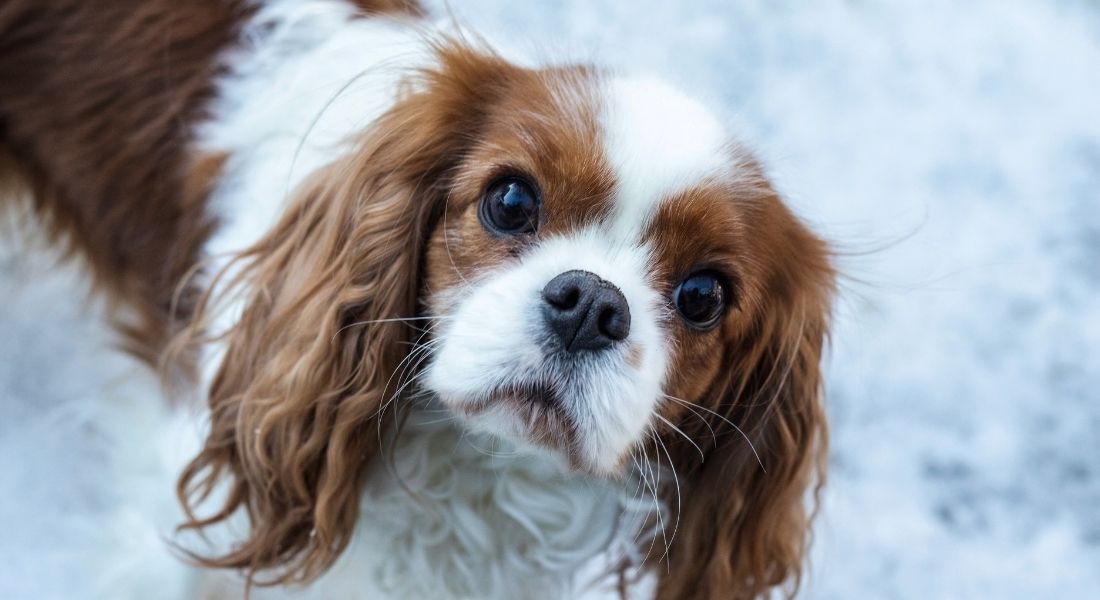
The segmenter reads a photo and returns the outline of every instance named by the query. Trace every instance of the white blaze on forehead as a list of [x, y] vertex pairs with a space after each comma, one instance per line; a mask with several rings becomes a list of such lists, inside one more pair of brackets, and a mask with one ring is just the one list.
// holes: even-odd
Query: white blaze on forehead
[[617, 189], [612, 230], [618, 239], [636, 239], [654, 213], [661, 200], [719, 170], [725, 160], [727, 134], [717, 119], [699, 103], [660, 81], [648, 78], [616, 78], [609, 82], [605, 109], [602, 120], [604, 143], [608, 158], [617, 178]]

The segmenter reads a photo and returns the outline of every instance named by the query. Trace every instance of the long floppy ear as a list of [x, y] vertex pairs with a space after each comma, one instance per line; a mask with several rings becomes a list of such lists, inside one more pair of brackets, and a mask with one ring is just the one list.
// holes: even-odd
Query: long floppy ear
[[[658, 600], [757, 598], [768, 594], [773, 587], [787, 584], [786, 593], [793, 596], [799, 585], [804, 556], [808, 546], [812, 513], [807, 508], [807, 491], [814, 490], [814, 504], [825, 474], [827, 432], [821, 389], [820, 359], [827, 332], [834, 277], [825, 245], [804, 228], [771, 193], [764, 201], [763, 221], [754, 233], [761, 239], [771, 271], [762, 289], [764, 309], [754, 318], [749, 330], [726, 342], [723, 352], [726, 373], [698, 403], [704, 422], [691, 418], [683, 423], [684, 432], [703, 448], [704, 456], [681, 436], [668, 436], [669, 460], [676, 465], [680, 483], [679, 523], [668, 553], [669, 566], [659, 565]], [[676, 513], [677, 497], [667, 496], [668, 506]]]
[[[240, 258], [241, 268], [230, 288], [244, 292], [245, 306], [239, 320], [226, 335], [227, 349], [209, 393], [211, 427], [206, 443], [182, 474], [177, 491], [189, 517], [181, 528], [201, 530], [243, 511], [250, 518], [248, 534], [225, 555], [196, 558], [202, 565], [243, 569], [251, 585], [311, 580], [331, 565], [347, 545], [360, 510], [359, 499], [367, 467], [378, 453], [386, 405], [398, 385], [391, 379], [413, 347], [415, 329], [393, 319], [416, 315], [423, 249], [445, 201], [447, 175], [459, 160], [491, 98], [486, 96], [509, 67], [498, 59], [449, 46], [439, 47], [440, 66], [423, 74], [417, 89], [377, 121], [355, 150], [308, 181], [273, 231]], [[227, 492], [212, 514], [200, 515], [215, 489]], [[203, 303], [198, 323], [215, 311]]]

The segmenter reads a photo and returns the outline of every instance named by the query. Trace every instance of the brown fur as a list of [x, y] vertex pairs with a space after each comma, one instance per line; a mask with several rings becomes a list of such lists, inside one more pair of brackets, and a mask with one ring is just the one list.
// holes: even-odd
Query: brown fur
[[[819, 489], [824, 480], [828, 436], [822, 399], [820, 363], [830, 310], [834, 276], [826, 247], [789, 212], [753, 163], [741, 166], [748, 179], [735, 185], [697, 189], [664, 206], [650, 227], [676, 281], [686, 274], [675, 258], [695, 255], [696, 264], [723, 265], [733, 276], [734, 305], [721, 327], [708, 333], [681, 330], [668, 393], [678, 399], [665, 405], [665, 417], [681, 431], [663, 427], [664, 456], [677, 469], [680, 490], [667, 486], [662, 492], [677, 521], [665, 525], [668, 565], [659, 565], [658, 600], [763, 597], [774, 587], [786, 584], [788, 596], [797, 591], [809, 539], [811, 514], [806, 509], [806, 491]], [[661, 449], [650, 447], [645, 454], [661, 458]]]
[[137, 320], [124, 323], [130, 348], [151, 361], [171, 330], [171, 314], [177, 285], [197, 261], [199, 250], [215, 225], [204, 207], [211, 173], [209, 162], [197, 176], [190, 171], [196, 160], [186, 150], [193, 124], [200, 118], [220, 69], [216, 57], [232, 42], [247, 11], [242, 1], [204, 0], [193, 2], [130, 0], [90, 3], [73, 0], [10, 0], [0, 5], [0, 126], [0, 143], [8, 149], [34, 187], [35, 206], [57, 236], [62, 236], [90, 266], [96, 282], [137, 312]]
[[[98, 285], [136, 314], [119, 318], [127, 349], [153, 363], [171, 334], [187, 321], [195, 291], [178, 289], [199, 262], [201, 249], [216, 225], [205, 204], [224, 157], [196, 156], [188, 147], [196, 123], [205, 117], [216, 77], [224, 71], [221, 61], [252, 9], [246, 0], [112, 0], [98, 3], [75, 0], [8, 0], [0, 4], [0, 146], [31, 186], [35, 208], [55, 236], [68, 243], [73, 254], [86, 260]], [[353, 0], [363, 13], [422, 14], [417, 0]]]

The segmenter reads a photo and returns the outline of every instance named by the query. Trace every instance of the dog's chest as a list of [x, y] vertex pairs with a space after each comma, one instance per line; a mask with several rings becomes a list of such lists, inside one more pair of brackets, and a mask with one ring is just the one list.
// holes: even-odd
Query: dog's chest
[[593, 584], [584, 573], [615, 541], [626, 520], [638, 517], [623, 508], [629, 505], [630, 491], [620, 484], [601, 482], [569, 474], [545, 458], [522, 454], [489, 438], [461, 433], [444, 409], [421, 409], [411, 416], [383, 463], [375, 466], [362, 500], [361, 523], [351, 549], [319, 584], [349, 590], [362, 583], [364, 572], [372, 569], [371, 583], [391, 598], [480, 598], [575, 597]]

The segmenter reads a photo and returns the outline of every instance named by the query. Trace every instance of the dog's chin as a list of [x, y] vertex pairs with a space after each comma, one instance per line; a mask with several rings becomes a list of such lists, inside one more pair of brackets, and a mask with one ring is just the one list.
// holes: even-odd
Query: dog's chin
[[549, 384], [535, 382], [496, 388], [474, 398], [459, 399], [443, 397], [442, 401], [470, 431], [501, 439], [521, 453], [550, 458], [561, 463], [572, 471], [591, 472], [587, 462], [579, 453], [576, 423], [567, 411], [560, 395]]

